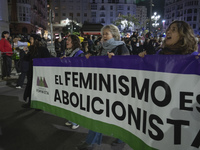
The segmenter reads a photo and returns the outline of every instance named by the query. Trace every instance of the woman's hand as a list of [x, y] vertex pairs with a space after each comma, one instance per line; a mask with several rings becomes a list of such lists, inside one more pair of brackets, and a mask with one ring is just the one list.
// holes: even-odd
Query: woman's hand
[[200, 53], [197, 53], [199, 54], [194, 57], [197, 59], [199, 59], [200, 55]]
[[91, 55], [92, 57], [92, 54], [91, 53], [87, 53], [85, 56], [88, 60]]
[[108, 57], [111, 58], [113, 57], [111, 56], [115, 56], [115, 54], [111, 52], [112, 53], [108, 52], [107, 53]]
[[59, 58], [61, 59], [66, 58], [66, 55], [64, 55]]
[[141, 52], [137, 55], [143, 58], [146, 54], [147, 55], [146, 51], [142, 51], [144, 52]]

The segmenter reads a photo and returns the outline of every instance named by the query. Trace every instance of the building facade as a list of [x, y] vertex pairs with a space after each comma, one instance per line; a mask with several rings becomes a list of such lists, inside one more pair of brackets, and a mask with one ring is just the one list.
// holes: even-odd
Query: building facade
[[[5, 1], [1, 1], [0, 8], [0, 34], [4, 31], [9, 31], [9, 27], [8, 16], [8, 5], [6, 0]], [[1, 40], [1, 36], [0, 38]]]
[[195, 34], [199, 34], [200, 36], [200, 1], [198, 0], [165, 0], [165, 29], [172, 21], [176, 20], [180, 20], [185, 21], [193, 28]]
[[140, 24], [140, 28], [141, 26], [144, 30], [145, 28], [146, 30], [147, 26], [146, 24], [148, 20], [147, 13], [147, 8], [144, 6], [137, 6], [136, 11], [136, 17], [138, 20]]
[[90, 22], [95, 23], [100, 23], [104, 25], [113, 23], [118, 16], [123, 15], [135, 15], [136, 13], [136, 7], [135, 0], [90, 0], [91, 15]]
[[136, 13], [136, 5], [135, 0], [49, 0], [49, 4], [50, 10], [51, 8], [54, 13], [54, 20], [53, 27], [54, 33], [59, 32], [61, 32], [63, 27], [69, 22], [73, 22], [72, 21], [81, 26], [84, 24], [88, 23], [99, 24], [105, 25], [113, 23], [118, 16], [121, 15], [135, 15]]
[[28, 0], [8, 0], [8, 6], [9, 16], [10, 28], [11, 34], [21, 34], [25, 35], [33, 33], [38, 33], [43, 34], [46, 29], [48, 24], [47, 15], [47, 1], [45, 0], [34, 0], [36, 1]]

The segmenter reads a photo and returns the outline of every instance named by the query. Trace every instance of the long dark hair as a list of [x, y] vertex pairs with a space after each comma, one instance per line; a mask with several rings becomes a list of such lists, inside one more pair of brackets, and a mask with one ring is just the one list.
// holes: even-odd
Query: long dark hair
[[4, 34], [9, 34], [9, 32], [7, 31], [3, 31], [2, 34], [2, 36], [0, 37], [5, 38]]
[[71, 40], [72, 44], [72, 50], [75, 50], [77, 48], [81, 48], [81, 45], [79, 37], [75, 35], [69, 35], [69, 37], [71, 37], [72, 42]]
[[39, 48], [41, 45], [41, 37], [40, 36], [36, 34], [33, 34], [29, 36], [32, 37], [34, 40], [34, 44], [30, 46], [30, 54], [32, 58], [33, 58], [37, 57]]

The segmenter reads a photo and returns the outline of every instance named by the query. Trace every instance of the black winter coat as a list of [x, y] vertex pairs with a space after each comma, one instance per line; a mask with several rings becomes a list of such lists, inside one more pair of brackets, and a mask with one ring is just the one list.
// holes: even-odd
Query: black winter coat
[[116, 55], [130, 55], [130, 53], [128, 49], [125, 44], [121, 44], [123, 45], [119, 45], [112, 50], [111, 52], [115, 54]]
[[24, 58], [27, 62], [28, 59], [29, 63], [29, 69], [27, 75], [27, 83], [24, 93], [23, 97], [24, 101], [27, 101], [27, 98], [29, 98], [28, 102], [30, 105], [31, 95], [32, 86], [33, 70], [33, 59], [36, 58], [46, 58], [51, 57], [51, 56], [47, 48], [45, 47], [39, 47], [36, 54], [32, 55], [31, 54], [30, 52], [27, 53], [24, 57]]

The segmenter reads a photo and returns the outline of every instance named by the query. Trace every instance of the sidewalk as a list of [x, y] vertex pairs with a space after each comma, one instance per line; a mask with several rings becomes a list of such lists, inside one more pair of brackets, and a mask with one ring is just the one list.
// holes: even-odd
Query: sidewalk
[[0, 84], [3, 85], [1, 84], [6, 84], [8, 80], [9, 81], [14, 81], [12, 82], [16, 81], [17, 81], [17, 80], [19, 76], [20, 75], [16, 75], [16, 70], [14, 66], [15, 66], [14, 63], [14, 61], [12, 61], [12, 67], [11, 71], [12, 69], [11, 74], [11, 78], [6, 80], [2, 80], [2, 72], [1, 67], [2, 69], [1, 64], [2, 66], [1, 62], [2, 64], [1, 59], [1, 54], [0, 57]]
[[[0, 150], [78, 150], [76, 147], [80, 145], [86, 138], [88, 131], [89, 130], [81, 126], [78, 129], [74, 130], [65, 125], [66, 119], [56, 116], [44, 111], [39, 111], [31, 108], [29, 109], [22, 108], [21, 105], [24, 104], [23, 98], [24, 88], [20, 89], [15, 88], [17, 76], [12, 71], [11, 79], [6, 81], [1, 80], [0, 85], [0, 146]], [[100, 145], [95, 145], [94, 150], [134, 150], [127, 145], [127, 144], [114, 147], [111, 146], [111, 143], [116, 139], [114, 137], [103, 135], [102, 144]]]
[[[2, 76], [1, 69], [0, 70], [0, 85], [5, 85], [9, 82], [15, 82], [16, 83], [19, 76], [20, 75], [16, 75], [16, 71], [15, 68], [12, 68], [11, 77], [10, 79], [2, 80]], [[0, 66], [0, 68], [1, 68], [1, 67]]]

